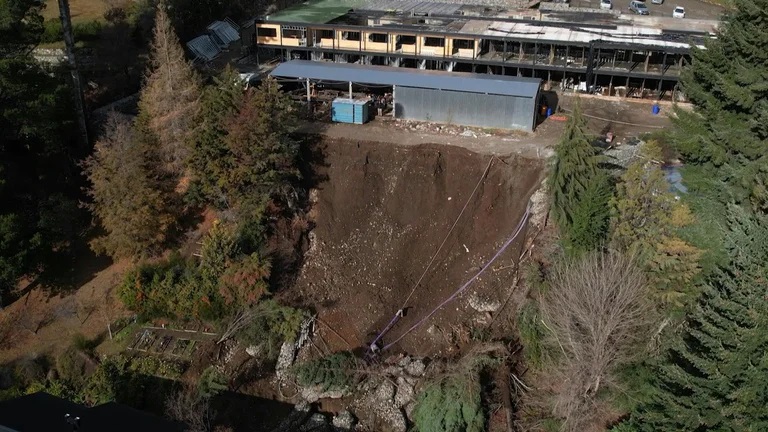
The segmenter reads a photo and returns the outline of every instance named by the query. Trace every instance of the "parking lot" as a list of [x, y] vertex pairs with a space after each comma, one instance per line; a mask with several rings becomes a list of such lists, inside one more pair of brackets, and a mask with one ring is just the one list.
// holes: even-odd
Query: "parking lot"
[[[644, 1], [649, 8], [651, 17], [672, 17], [672, 12], [675, 6], [681, 6], [685, 8], [686, 14], [686, 19], [699, 20], [716, 20], [723, 14], [724, 8], [698, 0], [664, 0], [664, 3], [660, 5], [651, 3], [651, 0]], [[598, 8], [600, 0], [571, 0], [571, 7]], [[623, 14], [631, 13], [628, 8], [631, 0], [613, 0], [613, 9], [619, 11]]]

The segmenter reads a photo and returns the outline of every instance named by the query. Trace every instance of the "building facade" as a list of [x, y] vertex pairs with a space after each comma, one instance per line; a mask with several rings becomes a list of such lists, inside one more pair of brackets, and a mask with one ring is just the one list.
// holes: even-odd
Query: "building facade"
[[254, 44], [264, 53], [271, 51], [283, 60], [297, 59], [343, 63], [352, 63], [539, 78], [550, 84], [613, 95], [672, 99], [682, 68], [689, 63], [691, 46], [703, 46], [703, 42], [716, 28], [716, 22], [690, 20], [680, 23], [672, 18], [629, 17], [611, 12], [544, 12], [532, 10], [487, 12], [485, 8], [417, 2], [421, 10], [405, 8], [414, 2], [383, 1], [366, 4], [364, 8], [349, 10], [339, 16], [325, 15], [316, 20], [292, 21], [293, 16], [277, 14], [255, 22]]

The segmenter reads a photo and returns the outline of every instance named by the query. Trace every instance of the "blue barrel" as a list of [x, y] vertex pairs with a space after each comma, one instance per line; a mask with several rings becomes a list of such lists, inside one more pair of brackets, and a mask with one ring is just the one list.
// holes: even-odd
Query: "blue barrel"
[[546, 117], [550, 117], [552, 114], [552, 108], [548, 108], [546, 112]]
[[653, 115], [658, 115], [660, 112], [660, 106], [658, 104], [654, 104], [652, 108], [652, 111]]

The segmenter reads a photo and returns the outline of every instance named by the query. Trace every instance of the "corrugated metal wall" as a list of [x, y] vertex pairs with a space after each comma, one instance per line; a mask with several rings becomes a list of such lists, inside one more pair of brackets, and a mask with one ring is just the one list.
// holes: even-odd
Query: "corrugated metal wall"
[[536, 113], [536, 98], [530, 98], [449, 91], [430, 89], [398, 86], [395, 90], [396, 114], [397, 118], [471, 126], [495, 128], [532, 130]]

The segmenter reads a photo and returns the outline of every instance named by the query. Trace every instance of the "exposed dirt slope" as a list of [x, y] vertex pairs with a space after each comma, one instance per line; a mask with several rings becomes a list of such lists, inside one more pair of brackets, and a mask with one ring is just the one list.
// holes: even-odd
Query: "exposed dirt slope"
[[[389, 144], [327, 140], [323, 145], [324, 160], [317, 172], [324, 179], [313, 193], [314, 204], [311, 214], [315, 227], [311, 235], [311, 246], [293, 292], [319, 311], [321, 320], [328, 323], [354, 348], [360, 348], [372, 340], [373, 334], [382, 329], [401, 305], [449, 230], [488, 164], [489, 158], [458, 147], [424, 145], [406, 148]], [[410, 302], [407, 315], [384, 337], [384, 344], [393, 340], [434, 308], [479, 270], [513, 232], [522, 216], [528, 199], [540, 182], [541, 162], [518, 158], [505, 161], [495, 159], [487, 176]], [[503, 298], [513, 276], [511, 269], [505, 270], [520, 254], [523, 235], [493, 264], [497, 271], [488, 271], [456, 301], [450, 304], [393, 348], [421, 355], [444, 353], [452, 348], [451, 333], [460, 322], [468, 329], [478, 313], [468, 307], [467, 298], [475, 291], [488, 298]], [[338, 337], [326, 332], [329, 344], [338, 349], [351, 348]]]

